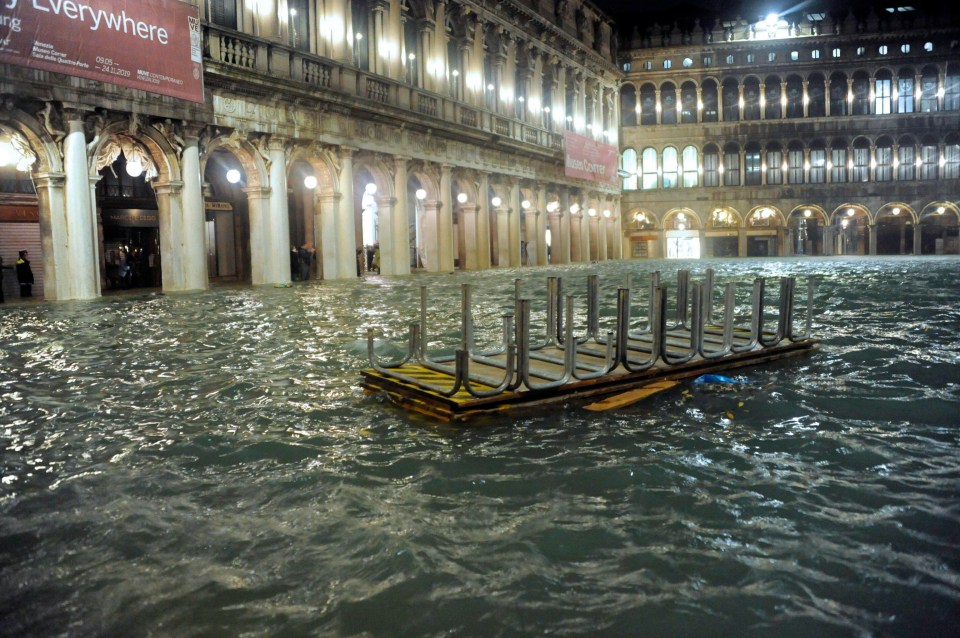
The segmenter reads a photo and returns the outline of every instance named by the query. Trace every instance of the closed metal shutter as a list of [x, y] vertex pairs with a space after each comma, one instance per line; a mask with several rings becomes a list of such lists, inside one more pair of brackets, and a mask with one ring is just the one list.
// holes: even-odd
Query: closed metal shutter
[[[43, 256], [41, 248], [40, 227], [39, 223], [16, 223], [0, 222], [0, 254], [3, 258], [4, 266], [15, 267], [19, 251], [28, 250], [28, 257], [34, 277], [34, 285], [32, 290], [34, 297], [42, 297], [44, 282]], [[8, 301], [20, 298], [19, 287], [14, 268], [3, 268], [2, 273], [2, 283], [5, 296]]]

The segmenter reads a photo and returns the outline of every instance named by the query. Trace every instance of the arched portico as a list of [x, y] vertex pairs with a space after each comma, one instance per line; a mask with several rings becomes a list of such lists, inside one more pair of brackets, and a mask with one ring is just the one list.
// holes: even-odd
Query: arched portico
[[858, 204], [844, 204], [834, 210], [831, 216], [830, 235], [829, 241], [832, 248], [831, 254], [842, 255], [865, 255], [870, 254], [871, 237], [870, 226], [871, 217], [869, 210]]
[[932, 203], [923, 208], [919, 216], [920, 230], [920, 254], [960, 254], [960, 209], [954, 202], [941, 201]]
[[787, 224], [787, 238], [785, 244], [785, 254], [814, 256], [826, 254], [825, 235], [825, 230], [828, 225], [828, 215], [824, 209], [816, 205], [809, 204], [795, 207], [791, 212]]
[[872, 242], [872, 254], [885, 255], [919, 254], [920, 235], [918, 231], [918, 218], [914, 210], [907, 204], [903, 202], [892, 202], [883, 206], [876, 211], [873, 227], [875, 231], [871, 234]]

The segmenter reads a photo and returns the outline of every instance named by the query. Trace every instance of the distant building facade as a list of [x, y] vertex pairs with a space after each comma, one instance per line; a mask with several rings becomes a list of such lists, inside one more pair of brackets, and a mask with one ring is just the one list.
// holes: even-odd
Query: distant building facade
[[807, 13], [791, 22], [775, 16], [757, 23], [727, 22], [681, 34], [676, 29], [653, 27], [637, 32], [619, 59], [626, 76], [621, 91], [622, 210], [627, 254], [635, 258], [814, 255], [959, 254], [958, 232], [960, 189], [960, 32], [955, 21], [904, 7], [859, 18]]
[[591, 3], [583, 0], [481, 2], [433, 0], [199, 0], [204, 102], [190, 102], [105, 82], [10, 64], [0, 65], [0, 152], [0, 254], [7, 258], [28, 246], [46, 299], [86, 299], [112, 288], [158, 286], [170, 291], [203, 289], [216, 280], [272, 284], [290, 282], [292, 248], [307, 244], [317, 249], [310, 278], [353, 279], [365, 265], [358, 257], [366, 245], [380, 244], [380, 271], [386, 275], [603, 260], [622, 257], [619, 184], [566, 176], [564, 133], [618, 147], [620, 72], [615, 63], [614, 24]]

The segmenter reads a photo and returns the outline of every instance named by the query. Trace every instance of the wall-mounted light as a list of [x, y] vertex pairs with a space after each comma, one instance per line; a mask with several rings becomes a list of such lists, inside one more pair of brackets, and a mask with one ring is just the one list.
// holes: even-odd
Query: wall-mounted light
[[422, 200], [421, 201], [425, 199], [427, 195], [426, 191], [424, 189], [420, 188], [415, 191], [415, 196], [418, 200]]
[[612, 213], [609, 209], [605, 209], [602, 213], [604, 217], [609, 219], [612, 215]]
[[241, 178], [241, 174], [239, 170], [235, 169], [230, 169], [226, 172], [225, 176], [227, 180], [230, 184], [235, 184], [239, 182]]
[[468, 201], [468, 197], [467, 194], [463, 193], [459, 193], [457, 196], [457, 201], [462, 204], [466, 203]]
[[570, 206], [569, 210], [571, 214], [577, 214], [580, 210], [580, 206], [578, 203], [574, 203]]
[[312, 175], [309, 175], [304, 178], [304, 185], [306, 189], [312, 190], [316, 188], [318, 181], [316, 177]]
[[591, 208], [587, 210], [589, 217], [596, 217], [597, 213], [597, 211], [595, 208]]
[[365, 193], [369, 195], [374, 195], [377, 191], [377, 185], [374, 183], [368, 183], [365, 187]]
[[491, 200], [491, 204], [495, 207], [500, 207], [502, 203], [502, 199], [498, 196], [494, 196]]
[[559, 202], [555, 201], [551, 201], [553, 202], [548, 203], [546, 207], [547, 212], [550, 213], [556, 212], [559, 208]]
[[531, 201], [525, 199], [521, 201], [521, 208], [525, 210], [529, 209], [531, 205]]

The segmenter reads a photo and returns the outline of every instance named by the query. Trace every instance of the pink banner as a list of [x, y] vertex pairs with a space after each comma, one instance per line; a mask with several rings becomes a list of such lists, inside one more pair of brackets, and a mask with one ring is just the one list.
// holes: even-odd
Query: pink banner
[[197, 7], [177, 0], [0, 0], [0, 62], [29, 67], [107, 82], [197, 102], [203, 102], [201, 33]]
[[600, 143], [594, 140], [566, 130], [564, 134], [565, 158], [565, 176], [612, 184], [619, 184], [618, 168], [618, 151], [616, 146]]

